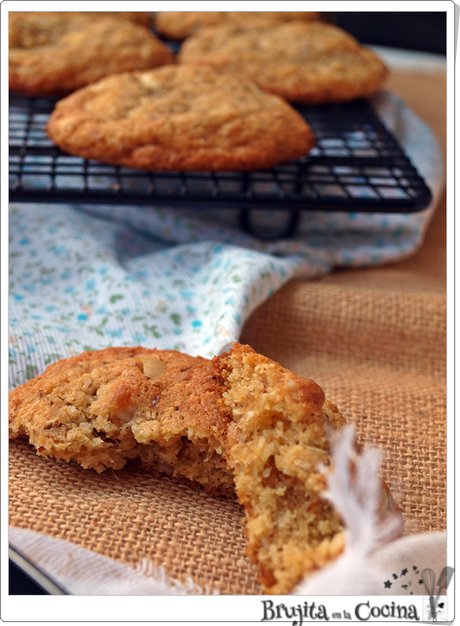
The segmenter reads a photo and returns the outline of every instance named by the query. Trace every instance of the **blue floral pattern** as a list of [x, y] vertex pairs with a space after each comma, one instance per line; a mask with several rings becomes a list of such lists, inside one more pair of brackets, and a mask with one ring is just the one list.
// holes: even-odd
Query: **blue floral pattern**
[[385, 215], [352, 213], [304, 212], [296, 239], [269, 242], [258, 240], [237, 229], [230, 211], [208, 211], [197, 216], [187, 210], [145, 207], [11, 204], [9, 213], [10, 255], [9, 311], [10, 315], [9, 347], [10, 387], [15, 386], [40, 373], [54, 360], [77, 354], [87, 349], [134, 345], [173, 349], [210, 357], [238, 338], [243, 324], [254, 309], [294, 276], [312, 277], [322, 275], [338, 267], [363, 267], [396, 260], [413, 253], [421, 243], [443, 185], [444, 175], [440, 149], [430, 130], [396, 98], [385, 93], [376, 101], [380, 116], [396, 135], [410, 158], [433, 192], [433, 205], [422, 213]]

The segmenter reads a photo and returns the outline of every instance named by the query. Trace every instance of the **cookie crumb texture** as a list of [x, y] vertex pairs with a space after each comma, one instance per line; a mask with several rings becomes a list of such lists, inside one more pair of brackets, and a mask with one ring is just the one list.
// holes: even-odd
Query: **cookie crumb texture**
[[211, 360], [166, 350], [151, 350], [144, 348], [109, 348], [62, 360], [48, 367], [45, 373], [23, 384], [10, 393], [10, 438], [25, 437], [36, 449], [38, 454], [76, 462], [100, 472], [108, 468], [120, 469], [130, 460], [137, 459], [147, 471], [166, 474], [194, 486], [200, 486], [213, 495], [237, 496], [245, 511], [248, 554], [259, 567], [260, 580], [268, 594], [287, 594], [304, 575], [321, 567], [341, 553], [344, 543], [341, 521], [329, 504], [319, 496], [326, 484], [318, 466], [329, 463], [329, 434], [345, 423], [335, 406], [325, 399], [323, 390], [313, 381], [300, 378], [273, 361], [240, 344], [234, 344], [231, 351]]
[[208, 171], [231, 170], [250, 170], [266, 168], [304, 156], [314, 145], [313, 132], [303, 118], [284, 100], [260, 90], [253, 82], [222, 74], [209, 67], [169, 65], [152, 71], [130, 73], [109, 77], [76, 92], [58, 102], [48, 122], [47, 129], [50, 139], [68, 153], [111, 164], [150, 170], [203, 170]]
[[387, 77], [387, 68], [373, 51], [359, 44], [357, 40], [348, 33], [333, 25], [320, 22], [292, 21], [259, 26], [255, 28], [243, 24], [237, 25], [232, 24], [206, 27], [187, 39], [181, 47], [178, 57], [181, 63], [207, 64], [223, 72], [233, 73], [250, 78], [262, 88], [295, 103], [316, 104], [350, 101], [359, 98], [365, 98], [375, 94]]
[[66, 94], [109, 75], [132, 71], [152, 68], [176, 62], [175, 56], [166, 45], [153, 35], [145, 25], [148, 19], [145, 14], [129, 13], [125, 19], [116, 14], [61, 12], [10, 12], [9, 17], [9, 90], [32, 96]]
[[329, 435], [345, 423], [336, 406], [326, 400], [322, 389], [313, 381], [300, 378], [278, 364], [256, 353], [247, 346], [235, 345], [230, 354], [216, 357], [215, 361], [225, 382], [224, 400], [233, 417], [228, 429], [227, 459], [234, 472], [236, 493], [245, 510], [249, 557], [258, 565], [261, 581], [267, 594], [286, 594], [307, 574], [322, 567], [342, 552], [344, 544], [341, 520], [329, 504], [319, 496], [326, 487], [324, 478], [318, 469], [322, 465], [329, 465]]

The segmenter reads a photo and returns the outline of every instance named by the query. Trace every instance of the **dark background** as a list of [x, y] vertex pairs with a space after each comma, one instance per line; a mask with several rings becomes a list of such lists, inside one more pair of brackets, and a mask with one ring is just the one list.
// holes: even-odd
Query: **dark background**
[[14, 564], [9, 560], [9, 595], [46, 595], [45, 591], [33, 581]]
[[446, 55], [446, 12], [378, 12], [338, 12], [333, 14], [332, 22], [355, 36], [361, 43], [434, 53]]

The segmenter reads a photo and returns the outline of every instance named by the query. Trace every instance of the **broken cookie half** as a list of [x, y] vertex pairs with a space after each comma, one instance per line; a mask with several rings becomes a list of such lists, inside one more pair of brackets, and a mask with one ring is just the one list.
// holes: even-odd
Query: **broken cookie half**
[[40, 455], [71, 461], [100, 472], [108, 468], [119, 469], [135, 458], [149, 472], [165, 474], [194, 486], [200, 486], [213, 495], [237, 496], [245, 511], [248, 555], [257, 563], [261, 581], [267, 594], [286, 594], [307, 574], [320, 568], [340, 554], [344, 546], [343, 522], [337, 512], [321, 495], [325, 488], [325, 479], [320, 469], [330, 464], [330, 437], [346, 423], [337, 408], [325, 398], [323, 390], [313, 381], [302, 379], [249, 347], [235, 343], [230, 351], [211, 360], [186, 355], [175, 351], [120, 347], [89, 352], [54, 363], [41, 375], [23, 384], [10, 393], [10, 438], [27, 437]]
[[229, 420], [222, 398], [222, 383], [209, 360], [180, 353], [176, 351], [118, 347], [86, 352], [54, 363], [41, 375], [25, 383], [10, 393], [10, 437], [27, 436], [40, 455], [76, 461], [85, 468], [90, 468], [100, 472], [108, 468], [121, 469], [131, 459], [139, 459], [145, 467], [156, 473], [165, 473], [174, 478], [200, 485], [213, 494], [233, 494], [233, 479], [225, 461], [223, 445]]

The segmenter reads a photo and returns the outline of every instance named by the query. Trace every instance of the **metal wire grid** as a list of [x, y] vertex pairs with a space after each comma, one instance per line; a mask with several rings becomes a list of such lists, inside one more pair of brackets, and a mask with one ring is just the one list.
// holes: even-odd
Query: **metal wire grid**
[[10, 153], [9, 157], [10, 199], [18, 201], [64, 201], [94, 203], [141, 204], [166, 203], [170, 206], [253, 208], [272, 208], [292, 210], [322, 210], [349, 211], [352, 204], [354, 211], [377, 212], [414, 212], [427, 207], [431, 199], [430, 191], [392, 136], [381, 123], [367, 101], [357, 101], [349, 104], [298, 108], [314, 130], [317, 144], [312, 152], [305, 158], [267, 170], [246, 173], [236, 172], [199, 173], [151, 172], [115, 167], [65, 154], [51, 143], [46, 134], [45, 125], [56, 101], [52, 98], [29, 98], [14, 94], [10, 101]]

